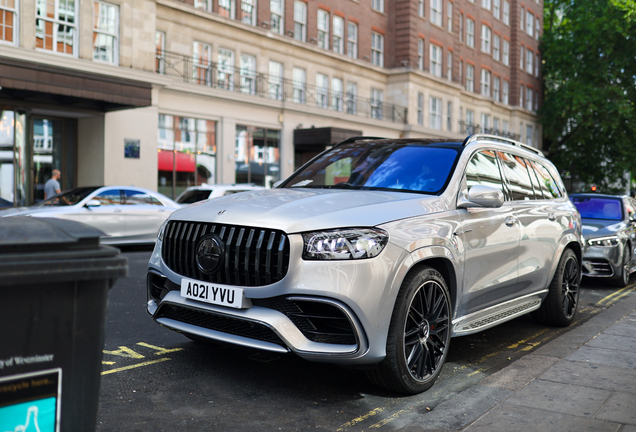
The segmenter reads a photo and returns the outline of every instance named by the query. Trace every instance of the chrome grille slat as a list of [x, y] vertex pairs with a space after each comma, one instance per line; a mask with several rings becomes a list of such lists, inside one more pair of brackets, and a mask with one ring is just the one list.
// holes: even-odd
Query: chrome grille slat
[[[272, 284], [284, 278], [288, 271], [290, 246], [288, 237], [282, 231], [258, 228], [197, 222], [171, 221], [166, 228], [164, 235], [162, 254], [165, 263], [172, 270], [186, 277], [216, 283], [239, 286], [260, 286]], [[196, 265], [196, 247], [199, 239], [210, 233], [214, 233], [220, 237], [225, 247], [223, 266], [216, 274], [210, 276], [201, 272]]]

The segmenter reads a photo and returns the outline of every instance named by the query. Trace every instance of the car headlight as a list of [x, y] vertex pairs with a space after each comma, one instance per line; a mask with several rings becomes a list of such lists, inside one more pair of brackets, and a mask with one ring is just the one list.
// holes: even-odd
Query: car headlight
[[589, 246], [612, 247], [618, 245], [619, 243], [618, 237], [612, 236], [614, 237], [610, 237], [596, 238], [588, 240], [587, 242]]
[[384, 231], [379, 229], [361, 228], [352, 228], [335, 230], [303, 233], [304, 247], [302, 258], [306, 260], [343, 260], [372, 258], [380, 254], [388, 242], [388, 234]]
[[162, 224], [158, 232], [158, 240], [160, 241], [164, 240], [163, 239], [164, 232], [169, 220], [167, 218]]

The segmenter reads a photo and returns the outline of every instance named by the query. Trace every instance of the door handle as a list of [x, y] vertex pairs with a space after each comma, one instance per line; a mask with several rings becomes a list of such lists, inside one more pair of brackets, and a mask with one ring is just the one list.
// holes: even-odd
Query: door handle
[[517, 222], [518, 220], [516, 217], [512, 216], [508, 216], [505, 220], [505, 224], [510, 227], [514, 226]]
[[548, 219], [551, 221], [555, 221], [557, 219], [557, 215], [555, 213], [551, 213], [548, 215]]

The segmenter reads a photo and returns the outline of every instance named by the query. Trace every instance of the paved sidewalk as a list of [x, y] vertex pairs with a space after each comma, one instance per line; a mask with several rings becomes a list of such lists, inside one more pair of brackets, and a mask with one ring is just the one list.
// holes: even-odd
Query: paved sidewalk
[[398, 428], [401, 432], [426, 431], [501, 432], [525, 431], [556, 432], [602, 431], [636, 432], [636, 295], [632, 295], [609, 308], [574, 330], [568, 332], [449, 400], [427, 413], [414, 413], [406, 418], [400, 418]]

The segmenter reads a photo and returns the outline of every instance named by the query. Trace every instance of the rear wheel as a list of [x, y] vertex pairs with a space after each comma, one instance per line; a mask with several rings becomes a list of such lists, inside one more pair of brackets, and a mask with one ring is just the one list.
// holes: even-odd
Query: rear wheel
[[429, 267], [425, 267], [420, 271], [407, 277], [402, 286], [395, 305], [388, 333], [386, 356], [377, 369], [366, 373], [375, 384], [396, 392], [411, 394], [416, 394], [425, 391], [431, 387], [439, 375], [446, 360], [449, 348], [451, 332], [450, 296], [446, 283], [440, 273]]
[[558, 266], [554, 276], [549, 286], [549, 291], [547, 296], [543, 301], [540, 308], [531, 314], [539, 322], [555, 326], [567, 326], [572, 322], [577, 311], [579, 296], [581, 276], [581, 271], [579, 262], [574, 252], [570, 249], [565, 249], [562, 255]]
[[627, 286], [629, 283], [631, 268], [631, 248], [629, 244], [625, 244], [623, 251], [623, 260], [621, 268], [621, 272], [619, 276], [615, 281], [615, 285], [622, 288]]

